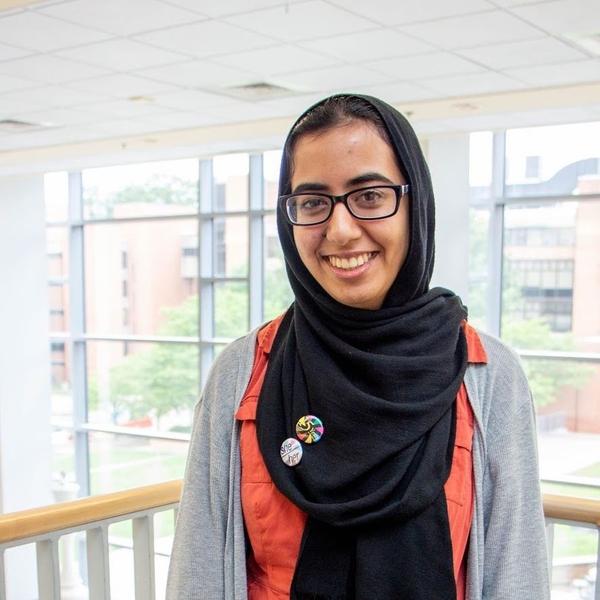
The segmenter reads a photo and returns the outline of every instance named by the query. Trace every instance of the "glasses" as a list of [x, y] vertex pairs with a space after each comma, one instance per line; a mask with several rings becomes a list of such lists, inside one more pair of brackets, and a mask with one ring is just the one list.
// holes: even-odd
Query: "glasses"
[[390, 185], [366, 187], [354, 190], [338, 196], [317, 192], [304, 192], [280, 196], [279, 201], [284, 204], [286, 216], [292, 225], [305, 226], [320, 224], [328, 220], [331, 216], [336, 203], [342, 202], [354, 218], [362, 220], [371, 220], [387, 218], [395, 214], [398, 210], [400, 200], [409, 192], [409, 185]]

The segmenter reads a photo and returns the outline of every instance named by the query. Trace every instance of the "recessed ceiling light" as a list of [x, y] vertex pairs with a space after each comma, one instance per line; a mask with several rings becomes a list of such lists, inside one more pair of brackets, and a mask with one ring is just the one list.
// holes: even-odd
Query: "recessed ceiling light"
[[595, 33], [583, 34], [563, 34], [565, 38], [571, 41], [582, 49], [596, 56], [600, 56], [600, 31]]
[[296, 93], [294, 90], [265, 82], [258, 82], [254, 83], [221, 89], [220, 92], [239, 99], [246, 100], [265, 100], [283, 97], [292, 95]]
[[150, 103], [154, 102], [154, 98], [150, 96], [136, 95], [137, 96], [132, 96], [128, 97], [128, 100], [135, 103]]
[[468, 102], [459, 102], [451, 105], [454, 108], [460, 110], [458, 111], [466, 112], [470, 112], [478, 110], [478, 106]]
[[23, 121], [15, 119], [2, 119], [0, 122], [0, 131], [11, 133], [21, 133], [39, 130], [41, 129], [59, 126], [57, 124], [44, 122], [42, 123], [38, 123]]

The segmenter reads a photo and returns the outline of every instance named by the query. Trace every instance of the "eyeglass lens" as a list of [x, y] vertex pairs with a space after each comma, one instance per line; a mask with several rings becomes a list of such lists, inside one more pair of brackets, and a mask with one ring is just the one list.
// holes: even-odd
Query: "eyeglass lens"
[[[347, 198], [347, 206], [352, 214], [356, 217], [366, 219], [375, 219], [384, 218], [393, 214], [396, 208], [396, 193], [393, 188], [379, 187], [373, 187], [351, 193]], [[303, 225], [320, 223], [328, 219], [332, 210], [332, 199], [326, 195], [306, 193], [301, 193], [289, 197], [286, 201], [286, 210], [291, 221], [295, 224]]]

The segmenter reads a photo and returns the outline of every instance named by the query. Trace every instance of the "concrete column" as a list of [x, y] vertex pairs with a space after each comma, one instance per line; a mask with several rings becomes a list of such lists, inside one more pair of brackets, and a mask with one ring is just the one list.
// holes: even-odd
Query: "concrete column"
[[[51, 503], [51, 428], [49, 328], [43, 175], [17, 176], [0, 178], [0, 275], [2, 283], [0, 297], [0, 330], [2, 337], [0, 352], [0, 511], [5, 513]], [[5, 563], [6, 570], [7, 600], [31, 600], [37, 597], [35, 557], [32, 546], [7, 551]]]
[[436, 202], [436, 247], [435, 266], [432, 281], [432, 287], [437, 286], [445, 287], [452, 290], [461, 297], [464, 303], [468, 306], [469, 203], [469, 135], [465, 133], [433, 136], [427, 140], [426, 146], [428, 163], [431, 171]]

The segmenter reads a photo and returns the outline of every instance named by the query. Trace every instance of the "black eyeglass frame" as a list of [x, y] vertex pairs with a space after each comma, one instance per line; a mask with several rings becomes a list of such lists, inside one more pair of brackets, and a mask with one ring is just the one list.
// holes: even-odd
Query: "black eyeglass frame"
[[[300, 192], [280, 196], [279, 201], [283, 206], [285, 215], [289, 223], [294, 226], [301, 227], [318, 225], [328, 221], [332, 214], [336, 204], [340, 202], [344, 204], [349, 213], [356, 219], [365, 221], [378, 220], [388, 218], [397, 213], [402, 198], [409, 193], [410, 184], [401, 184], [399, 185], [373, 185], [355, 189], [341, 195], [334, 195], [321, 192]], [[396, 200], [394, 210], [388, 215], [381, 217], [364, 217], [355, 215], [348, 203], [349, 196], [358, 192], [368, 190], [374, 188], [379, 188], [394, 189], [396, 196]], [[319, 196], [327, 198], [331, 200], [330, 210], [326, 218], [313, 223], [297, 223], [293, 222], [289, 215], [286, 202], [289, 198], [302, 195], [311, 196]]]

